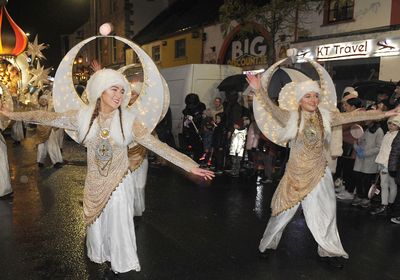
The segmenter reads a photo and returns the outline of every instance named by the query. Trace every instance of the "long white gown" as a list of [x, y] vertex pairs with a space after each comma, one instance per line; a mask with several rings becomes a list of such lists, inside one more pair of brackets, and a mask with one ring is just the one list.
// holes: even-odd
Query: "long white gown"
[[45, 160], [48, 154], [51, 160], [52, 164], [58, 163], [62, 163], [63, 162], [63, 158], [61, 152], [59, 144], [59, 136], [56, 130], [52, 129], [48, 139], [47, 141], [38, 145], [37, 160], [38, 163], [44, 163]]
[[138, 168], [132, 172], [130, 176], [133, 182], [134, 188], [134, 216], [142, 216], [142, 215], [145, 210], [145, 187], [147, 179], [148, 167], [148, 161], [147, 157], [146, 157]]
[[134, 212], [134, 187], [130, 172], [123, 180], [112, 194], [111, 197], [103, 211], [96, 221], [87, 228], [87, 240], [86, 244], [88, 257], [93, 261], [100, 264], [109, 261], [111, 264], [111, 269], [116, 272], [123, 273], [131, 270], [140, 271], [140, 266], [137, 254], [137, 249], [133, 218]]
[[17, 121], [12, 125], [11, 132], [11, 136], [14, 141], [19, 141], [19, 142], [23, 140], [24, 139], [23, 122], [21, 121]]

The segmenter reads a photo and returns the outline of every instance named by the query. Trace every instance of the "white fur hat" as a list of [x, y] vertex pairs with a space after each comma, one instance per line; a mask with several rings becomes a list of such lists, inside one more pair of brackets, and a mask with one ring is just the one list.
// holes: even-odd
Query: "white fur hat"
[[95, 104], [97, 100], [102, 94], [105, 90], [113, 86], [118, 85], [122, 86], [125, 92], [124, 97], [122, 102], [122, 106], [126, 106], [129, 102], [131, 91], [130, 83], [127, 80], [124, 75], [112, 69], [103, 69], [99, 70], [92, 75], [88, 81], [87, 86], [87, 96], [90, 104]]
[[308, 81], [298, 82], [297, 82], [295, 87], [296, 97], [296, 101], [299, 102], [304, 95], [308, 93], [313, 92], [320, 94], [321, 90], [320, 86], [319, 86], [318, 82], [311, 80], [306, 80]]
[[400, 117], [398, 114], [397, 116], [393, 116], [391, 117], [387, 120], [388, 124], [390, 122], [394, 124], [399, 127], [400, 127]]
[[352, 87], [346, 87], [343, 91], [343, 96], [345, 93], [349, 93], [349, 94], [343, 97], [341, 101], [342, 102], [344, 102], [350, 99], [357, 98], [358, 98], [358, 92]]

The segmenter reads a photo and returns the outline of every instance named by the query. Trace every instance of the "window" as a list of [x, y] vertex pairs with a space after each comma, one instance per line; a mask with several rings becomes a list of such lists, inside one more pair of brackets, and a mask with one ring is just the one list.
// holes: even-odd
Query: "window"
[[327, 18], [325, 23], [333, 23], [348, 20], [353, 19], [354, 9], [354, 0], [330, 0], [328, 1], [327, 10]]
[[114, 0], [110, 0], [110, 9], [111, 13], [114, 13], [116, 9], [116, 1]]
[[152, 59], [156, 62], [160, 61], [160, 47], [158, 44], [157, 46], [153, 46], [152, 49]]
[[175, 40], [175, 58], [182, 58], [186, 56], [186, 41], [185, 39]]

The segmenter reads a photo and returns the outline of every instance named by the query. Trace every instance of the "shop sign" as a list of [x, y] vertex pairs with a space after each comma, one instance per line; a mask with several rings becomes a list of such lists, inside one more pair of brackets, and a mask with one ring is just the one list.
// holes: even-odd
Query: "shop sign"
[[304, 62], [307, 58], [319, 61], [340, 60], [372, 57], [389, 56], [400, 55], [400, 39], [384, 39], [386, 40], [368, 39], [370, 40], [355, 41], [322, 45], [300, 49], [297, 55], [297, 62]]
[[331, 44], [318, 46], [316, 48], [316, 54], [317, 60], [325, 60], [342, 58], [349, 57], [364, 57], [368, 55], [371, 43], [368, 39], [364, 41], [361, 41], [346, 43]]
[[267, 39], [264, 32], [259, 32], [256, 28], [252, 31], [248, 31], [248, 30], [241, 32], [239, 27], [228, 36], [225, 41], [222, 48], [218, 59], [220, 64], [226, 64], [233, 65], [239, 67], [246, 67], [256, 65], [262, 65], [267, 64]]

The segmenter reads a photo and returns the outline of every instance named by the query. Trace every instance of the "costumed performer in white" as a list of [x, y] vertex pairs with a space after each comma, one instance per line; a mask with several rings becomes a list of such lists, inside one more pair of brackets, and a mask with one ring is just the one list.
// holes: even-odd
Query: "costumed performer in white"
[[[36, 129], [36, 134], [35, 138], [37, 142], [37, 163], [39, 167], [43, 167], [48, 154], [49, 156], [54, 168], [61, 168], [63, 163], [63, 159], [60, 148], [58, 131], [63, 129], [49, 126], [38, 125]], [[53, 109], [51, 105], [49, 93], [47, 92], [39, 96], [38, 101], [38, 110], [52, 112]]]
[[[148, 162], [148, 152], [145, 147], [137, 143], [134, 142], [129, 145], [128, 150], [130, 177], [132, 179], [134, 188], [134, 214], [136, 226], [137, 227], [139, 221], [145, 210], [145, 187], [147, 180], [147, 175], [149, 163]], [[131, 106], [135, 103], [139, 96], [143, 87], [143, 75], [138, 75], [135, 79], [131, 81], [131, 97], [128, 106]], [[91, 69], [96, 72], [102, 69], [101, 65], [95, 58], [91, 63]], [[167, 90], [164, 94], [165, 99], [161, 119], [165, 116], [165, 112], [164, 108], [169, 106], [169, 93]], [[139, 64], [129, 64], [117, 70], [122, 73], [130, 68], [136, 68], [140, 66]], [[152, 134], [155, 135], [155, 129]]]
[[[99, 263], [110, 262], [112, 271], [116, 273], [123, 273], [131, 270], [140, 271], [140, 266], [136, 249], [136, 243], [133, 218], [134, 190], [130, 174], [127, 148], [130, 143], [134, 141], [155, 152], [186, 171], [207, 179], [212, 179], [214, 173], [207, 170], [200, 169], [194, 161], [154, 138], [145, 123], [147, 109], [154, 108], [137, 108], [142, 110], [143, 115], [137, 114], [138, 111], [129, 111], [127, 107], [131, 94], [130, 84], [122, 74], [112, 69], [104, 69], [96, 72], [89, 80], [87, 87], [89, 106], [82, 104], [80, 110], [69, 111], [62, 113], [54, 113], [42, 111], [36, 111], [20, 113], [12, 113], [2, 110], [2, 114], [10, 119], [27, 121], [64, 128], [70, 131], [76, 131], [78, 139], [87, 149], [87, 157], [88, 169], [85, 183], [83, 204], [84, 218], [87, 228], [87, 244], [88, 257], [94, 262]], [[56, 74], [53, 92], [56, 90], [58, 75]], [[148, 71], [148, 75], [154, 75], [155, 67]], [[136, 51], [141, 51], [140, 55], [146, 55], [136, 44]], [[115, 38], [128, 43], [128, 40], [115, 36]], [[83, 42], [93, 41], [92, 37]], [[70, 57], [72, 49], [65, 57]], [[60, 63], [58, 71], [62, 68]]]
[[[13, 107], [17, 109], [18, 111], [19, 107], [19, 99], [18, 92], [19, 88], [18, 83], [20, 79], [20, 75], [19, 71], [17, 67], [11, 64], [10, 63], [7, 67], [7, 71], [9, 75], [10, 79], [11, 80], [7, 83], [7, 87], [12, 95], [13, 101], [14, 102]], [[23, 123], [18, 121], [13, 123], [11, 129], [11, 136], [14, 141], [15, 146], [20, 144], [20, 143], [24, 138]]]
[[[356, 121], [380, 119], [399, 114], [395, 111], [384, 112], [378, 111], [360, 111], [348, 113], [340, 113], [336, 111], [336, 95], [329, 91], [328, 83], [333, 85], [327, 73], [320, 65], [313, 61], [309, 61], [316, 69], [320, 77], [321, 86], [315, 81], [292, 82], [284, 86], [279, 95], [279, 107], [270, 99], [266, 90], [274, 71], [286, 60], [281, 60], [272, 66], [261, 77], [248, 75], [247, 79], [249, 84], [256, 92], [254, 105], [256, 120], [262, 132], [270, 139], [275, 142], [290, 141], [290, 154], [285, 172], [273, 196], [271, 204], [272, 213], [259, 247], [261, 253], [260, 257], [267, 258], [271, 249], [276, 249], [286, 226], [293, 217], [301, 203], [307, 225], [318, 244], [318, 253], [320, 257], [325, 257], [329, 264], [337, 268], [343, 268], [342, 258], [348, 258], [348, 254], [343, 249], [338, 232], [336, 220], [336, 201], [332, 176], [327, 164], [326, 156], [332, 127]], [[274, 121], [279, 125], [273, 130], [270, 123]], [[329, 99], [330, 96], [335, 99], [332, 103]], [[282, 109], [292, 106], [292, 110]], [[325, 104], [330, 110], [324, 109]]]
[[[0, 198], [9, 196], [13, 192], [10, 179], [8, 159], [6, 142], [1, 132], [5, 130], [10, 122], [9, 120], [0, 116]], [[12, 110], [12, 103], [11, 96], [5, 92], [7, 91], [5, 86], [1, 85], [1, 91], [0, 98], [1, 104], [0, 106], [8, 108], [8, 110]]]

